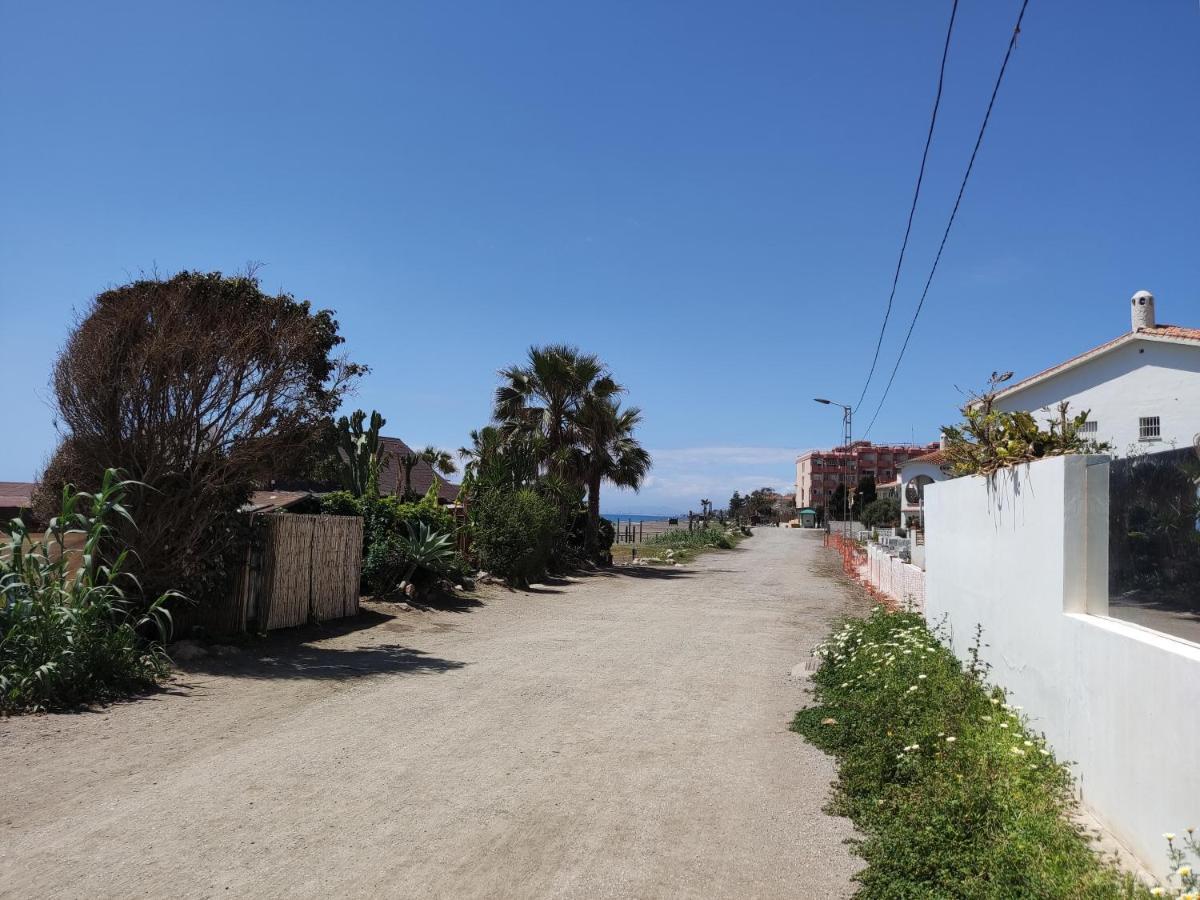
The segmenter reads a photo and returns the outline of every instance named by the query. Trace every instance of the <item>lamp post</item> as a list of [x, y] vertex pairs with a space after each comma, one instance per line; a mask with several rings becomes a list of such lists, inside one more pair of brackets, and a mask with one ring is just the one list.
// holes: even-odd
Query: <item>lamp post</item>
[[[843, 472], [849, 467], [849, 461], [853, 458], [851, 449], [852, 439], [852, 407], [841, 403], [822, 398], [814, 398], [814, 402], [826, 405], [831, 405], [839, 407], [843, 410], [843, 440], [847, 453], [852, 455], [847, 459]], [[843, 535], [848, 536], [849, 526], [850, 491], [846, 484], [844, 473], [839, 479], [844, 491], [843, 502]]]

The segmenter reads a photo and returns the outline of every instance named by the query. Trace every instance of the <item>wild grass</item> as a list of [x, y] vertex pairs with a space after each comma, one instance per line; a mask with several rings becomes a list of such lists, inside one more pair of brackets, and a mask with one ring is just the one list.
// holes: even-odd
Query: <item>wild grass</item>
[[70, 707], [87, 702], [109, 700], [152, 685], [166, 674], [169, 662], [162, 647], [169, 638], [170, 616], [162, 604], [177, 593], [171, 591], [143, 607], [133, 599], [138, 584], [124, 571], [128, 550], [113, 551], [115, 536], [111, 523], [118, 518], [132, 521], [123, 503], [127, 483], [110, 470], [97, 494], [64, 490], [60, 511], [41, 538], [35, 539], [21, 520], [9, 521], [0, 540], [0, 713]]
[[[719, 549], [733, 549], [744, 537], [739, 533], [733, 533], [723, 528], [714, 526], [690, 531], [681, 529], [659, 533], [646, 538], [638, 547], [638, 557], [667, 562], [685, 562], [708, 550]], [[614, 558], [617, 558], [618, 546], [613, 546]]]
[[1042, 737], [1029, 732], [1019, 707], [1010, 705], [1003, 691], [986, 684], [986, 669], [976, 649], [966, 667], [930, 632], [919, 614], [876, 611], [869, 618], [847, 620], [817, 652], [821, 662], [814, 677], [817, 705], [799, 712], [792, 727], [838, 759], [839, 774], [829, 811], [852, 819], [864, 836], [855, 849], [867, 864], [858, 876], [860, 898], [1124, 898], [1149, 896], [1148, 890], [1095, 854], [1086, 835], [1069, 819], [1075, 805], [1070, 773], [1058, 762]]

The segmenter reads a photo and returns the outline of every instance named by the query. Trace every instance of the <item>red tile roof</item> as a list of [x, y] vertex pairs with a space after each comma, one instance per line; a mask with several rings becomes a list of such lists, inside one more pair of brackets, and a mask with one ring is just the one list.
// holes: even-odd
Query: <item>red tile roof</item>
[[14, 508], [21, 509], [30, 507], [32, 495], [37, 486], [36, 483], [18, 482], [0, 482], [0, 508]]
[[996, 397], [1000, 398], [1024, 389], [1049, 377], [1137, 339], [1144, 339], [1174, 342], [1200, 343], [1200, 329], [1164, 324], [1126, 333], [1114, 339], [1028, 377], [996, 393]]
[[[381, 449], [391, 456], [390, 462], [382, 471], [380, 477], [380, 491], [382, 495], [396, 494], [402, 487], [403, 469], [399, 458], [414, 452], [402, 439], [380, 436]], [[423, 461], [417, 463], [412, 472], [411, 489], [414, 493], [424, 496], [432, 484], [435, 474], [431, 466]], [[437, 476], [439, 483], [438, 498], [447, 503], [453, 503], [458, 497], [459, 485], [448, 482], [439, 472]]]
[[948, 459], [943, 449], [939, 449], [932, 452], [916, 457], [909, 459], [904, 465], [915, 463], [921, 463], [938, 466], [946, 464]]

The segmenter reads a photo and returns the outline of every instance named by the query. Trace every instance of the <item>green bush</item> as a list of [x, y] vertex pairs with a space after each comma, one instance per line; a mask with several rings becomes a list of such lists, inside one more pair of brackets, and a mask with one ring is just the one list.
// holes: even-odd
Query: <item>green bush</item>
[[816, 652], [822, 663], [813, 677], [818, 705], [798, 713], [793, 727], [816, 745], [838, 757], [839, 776], [830, 812], [851, 818], [865, 836], [855, 847], [868, 865], [855, 877], [862, 884], [858, 896], [870, 898], [1110, 898], [1147, 896], [1145, 891], [1095, 855], [1082, 831], [1067, 818], [1074, 807], [1071, 776], [1054, 758], [1042, 737], [1027, 732], [1019, 708], [1009, 705], [1002, 690], [985, 685], [985, 669], [974, 650], [971, 664], [964, 667], [936, 638], [916, 613], [888, 613], [878, 608], [869, 618], [849, 620]]
[[899, 523], [900, 510], [898, 502], [892, 498], [884, 497], [875, 500], [865, 506], [861, 514], [861, 520], [863, 525], [868, 528], [883, 527], [895, 525]]
[[[396, 496], [372, 497], [356, 497], [345, 490], [326, 494], [322, 499], [322, 512], [331, 515], [359, 515], [364, 519], [363, 543], [362, 590], [378, 594], [394, 590], [399, 580], [396, 574], [405, 568], [403, 548], [411, 527], [415, 532], [423, 525], [431, 532], [452, 536], [455, 532], [454, 516], [447, 508], [438, 505], [435, 498], [428, 496], [417, 502], [404, 502]], [[416, 580], [426, 582], [439, 576], [460, 577], [466, 568], [463, 561], [457, 556], [438, 569], [422, 568]]]
[[475, 509], [474, 548], [482, 567], [516, 585], [525, 585], [544, 577], [553, 554], [565, 539], [560, 513], [556, 505], [529, 488], [515, 491], [492, 491], [479, 498]]
[[[128, 482], [121, 482], [110, 469], [95, 495], [64, 488], [60, 510], [43, 537], [35, 541], [20, 520], [11, 521], [0, 544], [0, 711], [51, 709], [111, 699], [154, 685], [169, 669], [163, 645], [169, 638], [170, 616], [162, 604], [178, 593], [168, 592], [146, 607], [135, 606], [136, 582], [123, 571], [129, 555], [112, 546], [114, 519], [133, 524], [123, 504]], [[106, 553], [111, 554], [109, 564], [101, 561]]]

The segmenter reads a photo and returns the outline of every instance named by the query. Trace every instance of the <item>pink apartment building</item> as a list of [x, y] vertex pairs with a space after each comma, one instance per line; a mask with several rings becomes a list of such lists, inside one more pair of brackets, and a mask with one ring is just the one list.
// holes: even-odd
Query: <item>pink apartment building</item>
[[868, 441], [857, 441], [852, 444], [827, 450], [813, 450], [800, 455], [796, 461], [796, 490], [795, 501], [797, 509], [826, 507], [839, 484], [845, 483], [850, 490], [855, 488], [862, 477], [873, 476], [877, 485], [883, 485], [894, 481], [902, 464], [910, 459], [935, 451], [940, 445], [936, 442], [925, 445], [899, 444], [873, 444]]

